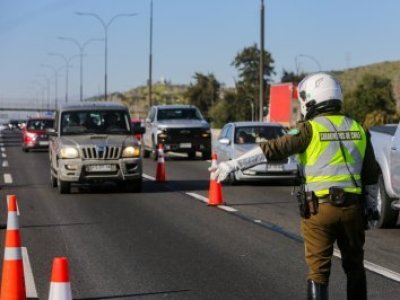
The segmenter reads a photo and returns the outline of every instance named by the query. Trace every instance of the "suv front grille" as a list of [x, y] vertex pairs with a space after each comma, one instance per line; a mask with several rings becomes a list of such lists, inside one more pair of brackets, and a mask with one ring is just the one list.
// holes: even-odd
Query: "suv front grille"
[[119, 159], [121, 155], [121, 147], [117, 147], [109, 146], [101, 147], [92, 146], [88, 147], [82, 147], [82, 155], [83, 159]]
[[167, 130], [168, 138], [175, 141], [197, 140], [202, 138], [201, 136], [205, 131], [204, 129], [198, 128], [178, 128], [180, 129], [172, 128], [167, 128]]

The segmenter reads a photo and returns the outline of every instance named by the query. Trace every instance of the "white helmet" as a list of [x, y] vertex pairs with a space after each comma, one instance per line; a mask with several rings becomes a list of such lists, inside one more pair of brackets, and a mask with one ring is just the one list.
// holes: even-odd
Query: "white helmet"
[[340, 111], [343, 98], [341, 87], [339, 82], [329, 74], [324, 73], [317, 73], [306, 76], [298, 85], [298, 98], [300, 102], [301, 113], [304, 119], [308, 119], [314, 117], [314, 116], [323, 112]]

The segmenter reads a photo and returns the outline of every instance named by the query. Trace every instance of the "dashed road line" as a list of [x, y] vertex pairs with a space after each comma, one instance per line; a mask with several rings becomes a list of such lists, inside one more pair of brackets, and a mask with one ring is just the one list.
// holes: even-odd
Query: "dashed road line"
[[[226, 205], [219, 205], [215, 207], [220, 209], [234, 214], [242, 219], [253, 222], [258, 225], [283, 235], [289, 238], [298, 242], [303, 242], [302, 237], [294, 233], [290, 232], [279, 226], [275, 224], [257, 219], [253, 220], [241, 214], [239, 210]], [[396, 272], [381, 266], [377, 265], [366, 260], [364, 260], [364, 265], [365, 269], [397, 282], [400, 282], [400, 274]], [[208, 198], [199, 194], [191, 192], [185, 192], [185, 194], [195, 199], [208, 204]], [[341, 260], [340, 250], [334, 249], [333, 255]], [[143, 174], [143, 177], [151, 180], [155, 180], [155, 178], [149, 175]]]
[[149, 176], [151, 175], [144, 174], [142, 175], [144, 179], [145, 178], [151, 180], [155, 180], [155, 177]]
[[2, 163], [2, 167], [8, 167], [9, 166], [8, 161], [4, 160]]
[[[370, 271], [381, 275], [385, 277], [393, 280], [397, 282], [400, 282], [400, 274], [384, 267], [375, 264], [366, 260], [364, 260], [364, 268]], [[341, 255], [339, 250], [335, 249], [334, 250], [334, 256], [341, 258]]]
[[5, 147], [1, 146], [0, 149], [2, 152], [5, 152], [5, 150], [6, 152]]
[[11, 174], [7, 173], [6, 173], [3, 175], [4, 179], [4, 183], [8, 184], [12, 184], [13, 182], [13, 180]]
[[2, 151], [1, 156], [4, 158], [8, 157], [7, 156], [7, 154], [3, 152]]

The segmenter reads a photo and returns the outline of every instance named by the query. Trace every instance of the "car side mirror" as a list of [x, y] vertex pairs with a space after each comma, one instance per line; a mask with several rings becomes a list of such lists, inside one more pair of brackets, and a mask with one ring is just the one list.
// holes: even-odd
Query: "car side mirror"
[[230, 140], [227, 138], [221, 138], [223, 139], [219, 139], [218, 142], [223, 145], [229, 145], [230, 144]]
[[57, 136], [57, 133], [54, 128], [49, 128], [47, 129], [46, 130], [47, 134], [50, 136]]

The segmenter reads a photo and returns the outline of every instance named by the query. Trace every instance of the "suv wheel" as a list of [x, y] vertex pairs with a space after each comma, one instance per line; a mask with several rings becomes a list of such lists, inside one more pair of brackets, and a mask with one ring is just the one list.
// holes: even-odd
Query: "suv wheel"
[[392, 208], [391, 203], [395, 200], [389, 197], [386, 192], [382, 174], [378, 178], [378, 209], [380, 212], [380, 218], [376, 226], [378, 228], [389, 228], [395, 226], [399, 215], [399, 211]]
[[157, 146], [154, 141], [154, 138], [152, 144], [151, 158], [155, 161], [159, 160], [158, 159], [158, 150]]
[[205, 160], [210, 160], [212, 157], [211, 158], [212, 154], [210, 149], [207, 150], [203, 151], [202, 154], [202, 159]]
[[53, 188], [57, 187], [57, 178], [53, 176], [53, 174], [51, 170], [50, 171], [50, 177], [51, 185]]
[[58, 190], [60, 194], [69, 194], [70, 192], [71, 186], [70, 182], [63, 181], [58, 178], [57, 181]]
[[148, 158], [150, 155], [150, 151], [144, 148], [143, 150], [143, 154], [144, 158]]
[[142, 178], [139, 178], [141, 179], [125, 181], [121, 182], [122, 188], [123, 186], [124, 191], [129, 192], [140, 193], [142, 190]]

